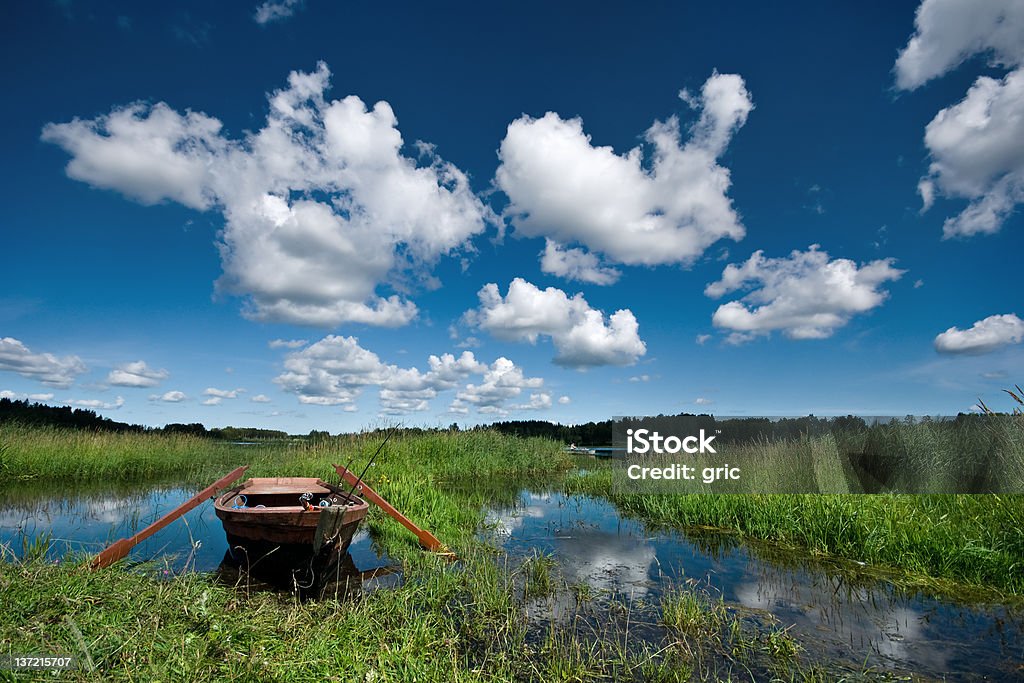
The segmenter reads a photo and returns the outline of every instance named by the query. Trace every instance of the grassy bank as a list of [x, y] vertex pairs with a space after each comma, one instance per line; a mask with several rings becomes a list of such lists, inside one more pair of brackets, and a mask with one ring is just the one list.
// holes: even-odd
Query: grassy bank
[[664, 494], [658, 495], [614, 494], [610, 466], [580, 475], [569, 476], [566, 484], [568, 491], [610, 498], [622, 512], [656, 526], [674, 528], [708, 527], [736, 532], [742, 536], [809, 550], [813, 554], [847, 559], [893, 570], [913, 581], [947, 580], [991, 588], [1020, 596], [1024, 594], [1024, 495], [697, 495]]
[[555, 651], [538, 657], [525, 643], [525, 616], [490, 558], [476, 552], [464, 552], [464, 563], [454, 568], [438, 558], [409, 559], [405, 567], [405, 585], [395, 590], [379, 591], [355, 601], [324, 600], [299, 604], [277, 594], [242, 591], [215, 583], [206, 575], [188, 574], [167, 582], [116, 569], [92, 573], [73, 566], [46, 566], [38, 563], [0, 564], [0, 598], [6, 606], [0, 624], [0, 643], [16, 652], [57, 652], [76, 656], [82, 668], [61, 676], [62, 680], [237, 681], [307, 681], [311, 680], [418, 681], [547, 680], [563, 656]]

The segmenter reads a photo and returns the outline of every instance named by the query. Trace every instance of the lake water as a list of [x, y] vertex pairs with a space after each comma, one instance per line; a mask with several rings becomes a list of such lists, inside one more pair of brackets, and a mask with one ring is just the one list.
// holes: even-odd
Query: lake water
[[960, 603], [902, 591], [888, 584], [789, 553], [773, 552], [770, 547], [738, 544], [733, 537], [713, 534], [687, 535], [662, 531], [653, 532], [637, 521], [621, 518], [615, 507], [605, 500], [559, 493], [526, 491], [515, 505], [492, 510], [487, 518], [492, 535], [516, 559], [540, 552], [552, 557], [563, 585], [589, 584], [598, 594], [583, 612], [572, 590], [533, 600], [530, 606], [539, 621], [575, 623], [580, 633], [631, 630], [629, 637], [659, 644], [670, 634], [659, 625], [661, 597], [683, 585], [704, 591], [713, 599], [722, 598], [728, 610], [755, 628], [785, 628], [804, 650], [806, 660], [830, 662], [849, 672], [871, 669], [961, 680], [1019, 680], [1024, 674], [1024, 612], [1003, 607]]

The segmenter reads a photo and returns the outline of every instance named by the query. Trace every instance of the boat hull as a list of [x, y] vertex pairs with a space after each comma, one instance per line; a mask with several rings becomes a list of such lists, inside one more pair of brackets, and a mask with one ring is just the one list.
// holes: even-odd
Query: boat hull
[[[252, 478], [215, 499], [215, 512], [221, 521], [231, 549], [241, 548], [251, 562], [254, 557], [261, 557], [272, 552], [287, 556], [300, 554], [306, 556], [345, 551], [368, 511], [368, 503], [337, 486], [312, 478]], [[304, 506], [300, 497], [309, 493], [308, 507]]]

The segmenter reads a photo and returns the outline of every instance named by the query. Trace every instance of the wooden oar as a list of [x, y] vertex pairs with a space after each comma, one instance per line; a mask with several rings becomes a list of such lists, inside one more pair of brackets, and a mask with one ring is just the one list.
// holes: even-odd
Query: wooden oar
[[241, 477], [249, 466], [241, 466], [201, 491], [193, 497], [133, 536], [119, 540], [104, 550], [95, 557], [91, 564], [91, 569], [99, 569], [107, 567], [124, 558], [134, 546], [154, 534], [197, 506], [220, 490]]
[[421, 545], [425, 549], [454, 557], [452, 553], [434, 536], [430, 532], [420, 528], [377, 493], [364, 481], [360, 481], [354, 473], [339, 465], [333, 465], [337, 473], [348, 483], [354, 487], [358, 482], [358, 489], [357, 494], [376, 505], [389, 515], [416, 535]]

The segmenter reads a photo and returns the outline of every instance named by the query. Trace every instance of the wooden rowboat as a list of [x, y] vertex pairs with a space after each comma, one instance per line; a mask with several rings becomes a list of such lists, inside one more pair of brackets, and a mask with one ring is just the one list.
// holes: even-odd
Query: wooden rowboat
[[282, 547], [292, 552], [299, 550], [318, 555], [329, 553], [344, 553], [368, 510], [368, 504], [360, 498], [350, 494], [341, 487], [316, 478], [283, 477], [279, 478], [252, 478], [229, 490], [214, 500], [215, 513], [222, 522], [231, 550], [241, 550], [249, 561]]

